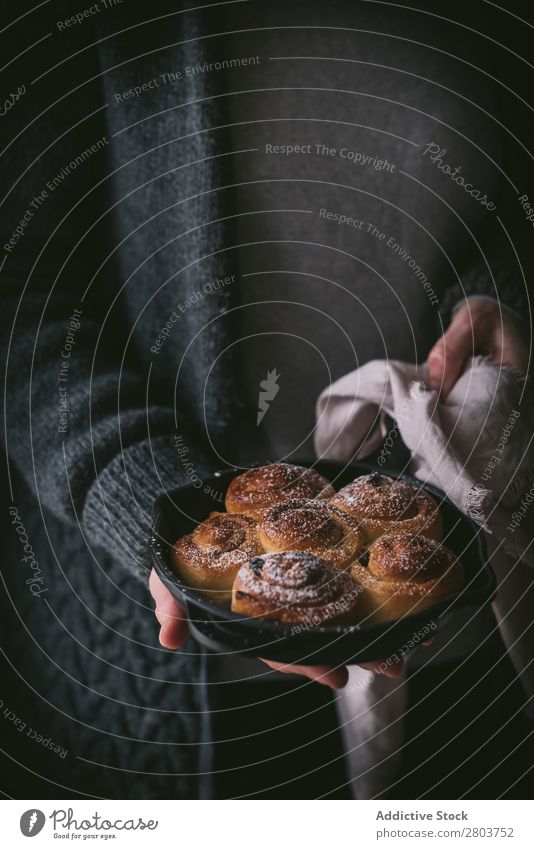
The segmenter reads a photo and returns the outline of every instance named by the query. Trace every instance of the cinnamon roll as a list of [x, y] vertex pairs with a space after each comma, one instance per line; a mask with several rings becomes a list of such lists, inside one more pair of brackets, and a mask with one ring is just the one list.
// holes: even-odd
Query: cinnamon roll
[[424, 536], [403, 532], [383, 535], [356, 561], [351, 570], [351, 575], [362, 587], [362, 607], [369, 622], [380, 622], [396, 619], [428, 607], [437, 601], [460, 591], [464, 583], [463, 567], [454, 553], [435, 540]]
[[349, 625], [355, 623], [360, 600], [361, 588], [353, 582], [347, 573], [334, 568], [323, 559], [303, 551], [288, 551], [281, 553], [272, 553], [256, 557], [240, 569], [235, 579], [232, 597], [232, 610], [244, 616], [276, 621], [282, 623], [312, 626], [342, 624]]
[[308, 498], [327, 499], [335, 495], [335, 491], [326, 478], [313, 469], [285, 463], [275, 463], [261, 467], [250, 469], [235, 478], [229, 485], [226, 496], [226, 508], [228, 512], [245, 514], [259, 519], [265, 510], [274, 505], [295, 498]]
[[259, 538], [266, 552], [278, 552], [290, 550], [301, 550], [319, 556], [335, 567], [347, 568], [364, 546], [364, 537], [359, 524], [355, 519], [332, 505], [330, 502], [311, 499], [293, 499], [272, 507], [265, 512], [259, 526]]
[[224, 603], [230, 601], [233, 582], [240, 567], [250, 559], [263, 551], [258, 535], [257, 522], [252, 518], [235, 514], [220, 513], [213, 515], [198, 525], [193, 532], [179, 539], [173, 547], [172, 560], [176, 572], [186, 584], [198, 590], [204, 596], [219, 603]]
[[421, 534], [438, 540], [442, 538], [442, 521], [438, 506], [432, 497], [421, 488], [406, 481], [393, 479], [377, 472], [358, 478], [343, 488], [336, 494], [331, 503], [358, 520], [361, 524], [367, 539], [370, 542], [387, 532], [407, 531], [416, 534]]

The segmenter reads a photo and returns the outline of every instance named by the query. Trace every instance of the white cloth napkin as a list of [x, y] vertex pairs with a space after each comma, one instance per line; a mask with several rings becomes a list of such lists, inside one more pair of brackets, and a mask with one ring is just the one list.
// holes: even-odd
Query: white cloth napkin
[[375, 675], [357, 666], [350, 666], [348, 684], [338, 695], [337, 703], [338, 715], [343, 738], [348, 772], [355, 798], [369, 799], [379, 795], [394, 782], [400, 766], [403, 742], [403, 718], [407, 705], [407, 696], [404, 678], [391, 679], [382, 675]]
[[[500, 539], [506, 552], [534, 567], [533, 522], [528, 507], [534, 500], [534, 406], [531, 390], [526, 388], [524, 379], [509, 369], [503, 369], [479, 357], [471, 360], [445, 402], [440, 402], [437, 394], [425, 386], [426, 368], [396, 361], [373, 361], [341, 378], [321, 393], [318, 400], [315, 445], [317, 456], [341, 461], [364, 457], [376, 448], [387, 432], [387, 416], [395, 420], [401, 438], [412, 454], [410, 472], [422, 480], [432, 483], [444, 491], [459, 509]], [[387, 444], [382, 456], [387, 467]]]
[[[531, 715], [534, 702], [534, 576], [528, 566], [534, 566], [534, 426], [534, 405], [531, 390], [521, 375], [477, 357], [472, 359], [444, 402], [426, 386], [426, 367], [395, 361], [373, 361], [339, 379], [320, 394], [316, 411], [315, 449], [318, 457], [342, 462], [363, 458], [383, 444], [377, 462], [387, 469], [390, 447], [399, 436], [411, 452], [410, 473], [442, 490], [456, 506], [484, 529], [499, 587], [493, 609], [507, 650], [530, 701]], [[360, 684], [339, 695], [339, 713], [346, 725], [345, 734], [364, 766], [378, 756], [391, 766], [396, 760], [395, 752], [402, 723], [401, 712], [392, 721], [392, 712], [401, 710], [403, 701], [397, 680], [385, 682], [370, 676]], [[351, 768], [355, 794], [368, 799], [381, 791], [381, 770], [366, 767], [355, 774]], [[348, 722], [352, 715], [368, 717], [362, 724]], [[354, 759], [349, 750], [348, 760], [352, 768]]]

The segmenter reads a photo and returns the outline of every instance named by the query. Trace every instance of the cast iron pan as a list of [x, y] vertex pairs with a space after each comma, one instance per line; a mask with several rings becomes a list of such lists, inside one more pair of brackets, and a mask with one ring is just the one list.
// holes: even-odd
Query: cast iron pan
[[[170, 553], [177, 538], [192, 531], [195, 525], [215, 510], [224, 510], [224, 498], [228, 484], [240, 471], [230, 469], [188, 486], [168, 492], [157, 500], [151, 545], [153, 567], [178, 601], [186, 608], [192, 633], [201, 644], [217, 652], [265, 657], [282, 662], [293, 663], [337, 665], [347, 663], [357, 663], [386, 658], [408, 645], [420, 642], [428, 632], [466, 608], [478, 608], [494, 599], [496, 584], [494, 574], [488, 562], [483, 534], [472, 521], [462, 514], [440, 491], [429, 485], [423, 486], [439, 502], [444, 524], [444, 543], [461, 558], [466, 578], [465, 586], [459, 594], [436, 604], [426, 610], [386, 623], [328, 627], [300, 628], [241, 617], [197, 595], [195, 591], [184, 585], [171, 568]], [[376, 471], [410, 481], [415, 480], [408, 475], [362, 463], [344, 464], [320, 460], [313, 466], [339, 489], [360, 475]], [[295, 461], [302, 465], [312, 465], [305, 462]]]

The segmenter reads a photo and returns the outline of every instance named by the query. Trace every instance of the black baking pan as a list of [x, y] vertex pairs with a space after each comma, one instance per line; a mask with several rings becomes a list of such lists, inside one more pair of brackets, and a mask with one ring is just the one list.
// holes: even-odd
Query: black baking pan
[[[186, 586], [172, 570], [170, 554], [177, 538], [188, 533], [213, 510], [224, 510], [224, 497], [229, 483], [240, 471], [232, 468], [168, 493], [157, 499], [151, 544], [153, 567], [178, 601], [186, 608], [192, 634], [203, 645], [216, 652], [265, 657], [273, 660], [290, 663], [338, 665], [383, 659], [421, 641], [444, 622], [467, 608], [475, 609], [490, 602], [495, 594], [496, 580], [488, 561], [483, 533], [470, 519], [465, 516], [436, 488], [425, 484], [424, 488], [438, 501], [444, 522], [444, 543], [461, 558], [466, 578], [464, 588], [459, 594], [439, 602], [425, 610], [386, 623], [323, 627], [297, 627], [242, 617], [201, 597], [192, 589]], [[361, 463], [344, 464], [321, 460], [312, 465], [339, 489], [357, 477], [374, 471], [421, 484], [409, 475]], [[295, 460], [302, 466], [312, 464]]]

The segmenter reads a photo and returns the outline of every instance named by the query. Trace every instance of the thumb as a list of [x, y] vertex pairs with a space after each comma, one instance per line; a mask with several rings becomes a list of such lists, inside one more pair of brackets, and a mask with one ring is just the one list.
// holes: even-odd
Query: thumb
[[473, 353], [474, 348], [473, 331], [471, 323], [462, 316], [458, 316], [454, 319], [446, 332], [435, 344], [428, 357], [428, 365], [429, 383], [431, 388], [440, 392], [442, 399], [446, 398], [461, 374], [466, 361]]
[[161, 645], [169, 649], [179, 649], [186, 641], [189, 635], [186, 613], [159, 578], [153, 569], [149, 580], [149, 590], [156, 604], [155, 615], [161, 627], [159, 638]]

